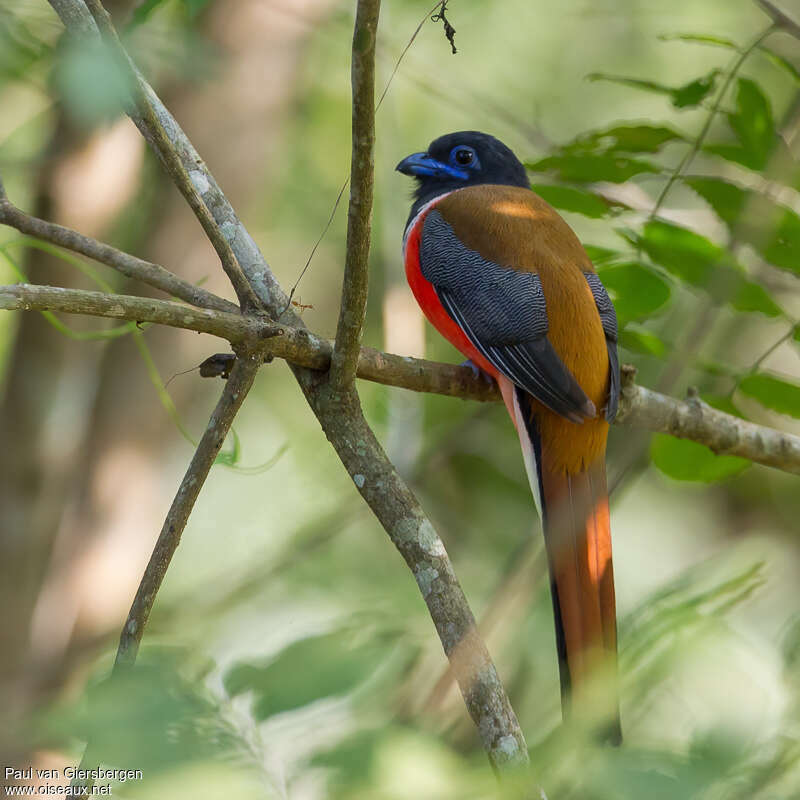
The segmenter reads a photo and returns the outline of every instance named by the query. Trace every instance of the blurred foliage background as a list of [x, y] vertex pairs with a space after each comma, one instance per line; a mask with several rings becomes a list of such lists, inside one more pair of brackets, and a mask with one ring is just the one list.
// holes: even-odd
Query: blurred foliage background
[[[220, 343], [184, 332], [4, 313], [0, 320], [0, 750], [5, 764], [59, 768], [77, 761], [88, 736], [99, 743], [104, 764], [144, 771], [144, 780], [114, 785], [119, 797], [484, 798], [498, 792], [412, 578], [356, 493], [282, 363], [265, 368], [197, 505], [151, 618], [137, 668], [119, 684], [107, 684], [116, 638], [164, 515], [220, 387], [190, 371]], [[453, 0], [447, 14], [457, 31], [454, 57], [438, 25], [427, 22], [407, 54], [378, 113], [374, 242], [366, 343], [397, 352], [450, 361], [462, 359], [423, 323], [405, 285], [399, 248], [411, 191], [393, 165], [444, 131], [483, 129], [506, 141], [529, 166], [534, 187], [562, 212], [591, 251], [623, 322], [621, 360], [636, 364], [642, 384], [680, 395], [691, 385], [713, 406], [800, 434], [798, 149], [800, 42], [783, 31], [758, 41], [771, 21], [755, 4], [741, 0], [503, 2]], [[561, 725], [553, 626], [539, 530], [515, 436], [502, 409], [361, 383], [366, 414], [441, 532], [528, 738], [535, 774], [551, 798], [792, 798], [800, 794], [800, 649], [797, 479], [678, 440], [613, 429], [609, 457], [620, 636], [624, 748], [598, 749]], [[108, 3], [135, 59], [189, 135], [256, 238], [284, 288], [293, 286], [325, 226], [349, 166], [349, 58], [354, 4], [329, 0], [147, 0]], [[28, 211], [111, 242], [230, 296], [215, 257], [195, 221], [119, 109], [120, 79], [102, 53], [64, 42], [60, 24], [46, 3], [4, 0], [0, 6], [0, 171], [10, 198]], [[0, 283], [19, 281], [143, 293], [111, 272], [0, 228]], [[310, 328], [329, 337], [336, 330], [346, 214], [340, 209], [294, 295]], [[432, 0], [382, 4], [377, 85], [383, 86]]]

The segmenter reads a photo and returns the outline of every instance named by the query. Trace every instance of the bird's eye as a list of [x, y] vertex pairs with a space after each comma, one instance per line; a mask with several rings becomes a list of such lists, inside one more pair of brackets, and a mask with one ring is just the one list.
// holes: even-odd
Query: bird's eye
[[475, 157], [474, 151], [468, 148], [458, 148], [454, 154], [454, 159], [457, 164], [462, 166], [466, 166], [472, 163]]

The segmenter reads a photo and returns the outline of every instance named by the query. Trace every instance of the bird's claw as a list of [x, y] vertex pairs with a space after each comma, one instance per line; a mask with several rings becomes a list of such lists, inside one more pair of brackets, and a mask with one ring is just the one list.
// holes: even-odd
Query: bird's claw
[[469, 358], [460, 364], [461, 367], [468, 367], [472, 372], [475, 379], [481, 378], [486, 382], [490, 384], [494, 383], [492, 376], [482, 369]]

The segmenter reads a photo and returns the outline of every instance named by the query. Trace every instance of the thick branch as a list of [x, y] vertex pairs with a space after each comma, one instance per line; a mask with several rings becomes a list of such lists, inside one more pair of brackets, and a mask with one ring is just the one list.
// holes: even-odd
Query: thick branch
[[366, 310], [374, 175], [374, 115], [375, 51], [380, 0], [358, 0], [352, 48], [351, 78], [352, 84], [352, 139], [350, 191], [345, 265], [340, 312], [331, 367], [330, 380], [333, 389], [340, 392], [354, 386], [358, 356]]
[[[21, 284], [0, 287], [0, 310], [46, 310], [161, 324], [215, 335], [234, 344], [262, 341], [265, 355], [284, 359], [295, 365], [317, 371], [327, 371], [331, 362], [332, 343], [304, 329], [230, 313], [191, 308], [175, 302], [79, 290]], [[689, 439], [705, 445], [720, 454], [732, 455], [800, 475], [800, 437], [750, 422], [711, 408], [694, 397], [682, 401], [634, 384], [634, 368], [623, 367], [622, 393], [616, 422], [627, 426]], [[359, 353], [356, 376], [363, 379], [407, 389], [480, 401], [498, 401], [500, 397], [495, 385], [476, 375], [469, 368], [390, 354], [362, 346]]]
[[198, 307], [210, 308], [222, 311], [239, 312], [236, 305], [200, 287], [195, 286], [161, 266], [144, 260], [88, 237], [68, 228], [27, 215], [8, 201], [0, 180], [0, 222], [26, 234], [78, 253], [111, 267], [126, 276], [135, 279]]
[[625, 425], [650, 431], [664, 433], [697, 442], [707, 446], [717, 454], [738, 456], [766, 466], [774, 467], [795, 474], [800, 474], [800, 437], [750, 422], [715, 409], [702, 402], [694, 393], [684, 402], [634, 384], [635, 370], [631, 367], [623, 368], [623, 384], [618, 421]]
[[[452, 667], [468, 710], [478, 730], [483, 746], [496, 770], [528, 763], [527, 746], [518, 722], [487, 649], [477, 630], [475, 621], [443, 544], [415, 497], [387, 457], [364, 418], [355, 392], [347, 392], [333, 400], [324, 375], [317, 377], [319, 390], [306, 386], [306, 393], [327, 437], [334, 447], [358, 490], [373, 511], [413, 573]], [[339, 413], [329, 413], [334, 407]]]

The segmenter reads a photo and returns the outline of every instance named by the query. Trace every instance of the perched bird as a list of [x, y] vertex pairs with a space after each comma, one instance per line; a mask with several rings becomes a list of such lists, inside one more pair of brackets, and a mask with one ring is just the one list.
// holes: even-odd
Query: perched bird
[[406, 278], [429, 322], [477, 367], [495, 379], [519, 436], [532, 493], [542, 518], [550, 575], [564, 715], [583, 716], [602, 727], [603, 739], [621, 741], [616, 684], [617, 634], [605, 459], [609, 423], [617, 411], [620, 384], [617, 351], [617, 322], [613, 305], [576, 235], [555, 210], [531, 190], [524, 167], [507, 146], [486, 133], [467, 131], [445, 135], [432, 142], [427, 151], [411, 154], [396, 169], [417, 179], [415, 198], [407, 223], [403, 243]]

